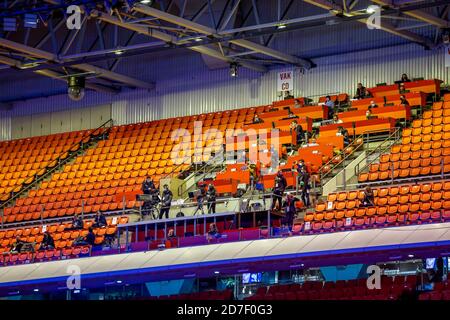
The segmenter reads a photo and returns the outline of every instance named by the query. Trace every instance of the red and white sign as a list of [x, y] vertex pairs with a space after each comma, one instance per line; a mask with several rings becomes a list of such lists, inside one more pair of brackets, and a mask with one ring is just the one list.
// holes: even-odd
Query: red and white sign
[[288, 91], [292, 91], [293, 89], [293, 70], [289, 70], [291, 71], [287, 71], [279, 72], [277, 75], [277, 91], [283, 91], [281, 92]]

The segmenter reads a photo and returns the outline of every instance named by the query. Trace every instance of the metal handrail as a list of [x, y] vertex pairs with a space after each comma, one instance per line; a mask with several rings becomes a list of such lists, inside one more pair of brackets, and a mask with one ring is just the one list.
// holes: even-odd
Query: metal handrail
[[[196, 168], [193, 172], [193, 174], [195, 174], [199, 172], [204, 168], [209, 167], [207, 166], [211, 165], [211, 168], [204, 172], [200, 175], [200, 179], [202, 179], [207, 175], [211, 173], [219, 166], [223, 166], [225, 164], [216, 165], [214, 164], [217, 157], [216, 157], [209, 159], [206, 163], [201, 166], [199, 167], [201, 168]], [[189, 180], [185, 179], [184, 180], [178, 187], [178, 196], [181, 196], [182, 194], [181, 189], [182, 191], [182, 187], [186, 185], [188, 181]], [[187, 192], [188, 190], [184, 191]]]
[[[380, 154], [391, 148], [392, 146], [396, 144], [401, 137], [400, 133], [402, 129], [403, 128], [397, 127], [395, 129], [378, 147], [373, 150], [363, 159], [356, 165], [354, 171], [355, 175], [358, 175], [365, 170], [367, 170], [370, 166], [370, 165], [379, 160], [380, 159], [375, 159], [369, 162], [361, 169], [359, 167], [362, 161], [366, 160], [367, 159], [371, 156], [375, 154]], [[390, 145], [386, 146], [383, 145], [387, 142], [390, 142]]]
[[[354, 139], [351, 144], [344, 148], [344, 156], [339, 163], [335, 164], [333, 164], [334, 156], [326, 163], [319, 168], [320, 179], [321, 181], [328, 175], [337, 167], [352, 155], [355, 153], [358, 148], [364, 145], [364, 134], [363, 134]], [[353, 146], [357, 146], [355, 147], [354, 147], [352, 152], [348, 154], [345, 154], [345, 149], [346, 149]], [[324, 173], [323, 172], [325, 167], [330, 165], [334, 165], [330, 170]], [[363, 139], [363, 143], [359, 144], [356, 143], [358, 139]]]
[[[83, 146], [85, 138], [90, 138], [90, 140], [95, 137], [98, 136], [97, 131], [101, 129], [111, 122], [112, 125], [114, 120], [110, 119], [92, 131], [88, 130], [86, 135], [82, 135], [78, 143], [75, 143], [69, 147], [67, 151], [62, 152], [57, 158], [50, 163], [58, 162], [55, 166], [51, 167], [47, 166], [44, 170], [45, 170], [44, 174], [38, 176], [37, 173], [32, 182], [27, 185], [18, 192], [13, 194], [9, 199], [0, 204], [0, 209], [4, 209], [6, 207], [12, 202], [18, 198], [23, 194], [27, 192], [33, 188], [36, 184], [42, 181], [62, 166], [71, 160], [78, 150], [72, 151], [75, 146]], [[73, 153], [63, 159], [64, 154], [72, 152]], [[111, 125], [107, 130], [108, 132], [111, 128]]]

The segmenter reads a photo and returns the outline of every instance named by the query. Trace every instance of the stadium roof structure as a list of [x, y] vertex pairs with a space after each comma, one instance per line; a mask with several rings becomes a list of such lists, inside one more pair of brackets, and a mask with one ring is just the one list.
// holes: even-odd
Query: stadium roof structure
[[[339, 25], [361, 26], [374, 14], [366, 9], [373, 4], [379, 6], [381, 19], [380, 29], [404, 41], [416, 43], [428, 49], [438, 47], [440, 36], [448, 29], [448, 0], [425, 1], [385, 0], [349, 0], [335, 1], [325, 0], [283, 1], [231, 0], [164, 0], [160, 1], [110, 0], [101, 1], [95, 0], [72, 1], [48, 0], [33, 1], [23, 0], [13, 0], [2, 3], [0, 19], [16, 19], [17, 31], [0, 30], [0, 69], [22, 72], [26, 77], [31, 72], [65, 82], [69, 74], [87, 74], [87, 88], [102, 92], [114, 93], [124, 88], [155, 89], [155, 82], [136, 75], [117, 71], [119, 64], [126, 58], [137, 64], [140, 55], [150, 55], [169, 50], [187, 50], [202, 54], [207, 65], [225, 67], [232, 63], [257, 72], [264, 72], [276, 65], [288, 65], [308, 69], [315, 67], [314, 58], [303, 56], [303, 52], [291, 52], [275, 41], [280, 34], [293, 33], [321, 28], [317, 34], [319, 43], [321, 33], [334, 30]], [[68, 18], [67, 7], [74, 4], [81, 8], [80, 29], [69, 30], [66, 23]], [[30, 16], [37, 20], [35, 26], [31, 27], [24, 24]], [[354, 50], [360, 49], [357, 44]]]

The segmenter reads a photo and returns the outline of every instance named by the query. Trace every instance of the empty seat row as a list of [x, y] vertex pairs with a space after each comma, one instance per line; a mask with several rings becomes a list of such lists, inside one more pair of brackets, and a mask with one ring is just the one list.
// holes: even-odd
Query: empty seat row
[[[448, 210], [450, 209], [450, 200], [438, 200], [434, 201], [386, 205], [378, 205], [371, 207], [356, 208], [358, 206], [352, 206], [353, 201], [342, 202], [338, 202], [336, 206], [327, 211], [317, 211], [313, 213], [309, 213], [305, 215], [304, 220], [305, 222], [310, 221], [330, 220], [348, 218], [357, 217], [364, 217], [388, 215], [393, 215], [399, 213], [405, 214], [415, 212], [427, 212], [431, 210], [440, 212], [441, 209]], [[447, 217], [448, 213], [445, 213], [445, 217]]]
[[379, 181], [399, 179], [404, 179], [412, 177], [425, 176], [436, 176], [445, 174], [450, 173], [450, 164], [447, 164], [443, 166], [440, 165], [424, 167], [420, 167], [403, 169], [399, 169], [384, 171], [365, 173], [361, 173], [358, 178], [358, 181], [361, 183]]

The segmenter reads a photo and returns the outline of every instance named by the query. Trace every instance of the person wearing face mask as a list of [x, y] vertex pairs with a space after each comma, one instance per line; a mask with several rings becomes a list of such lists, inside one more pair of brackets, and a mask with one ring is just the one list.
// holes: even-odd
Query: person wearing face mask
[[159, 216], [159, 220], [160, 218], [161, 220], [164, 215], [167, 220], [169, 217], [169, 213], [171, 205], [172, 200], [173, 198], [173, 194], [169, 189], [168, 185], [167, 184], [163, 186], [164, 189], [162, 193], [161, 202], [161, 208]]

